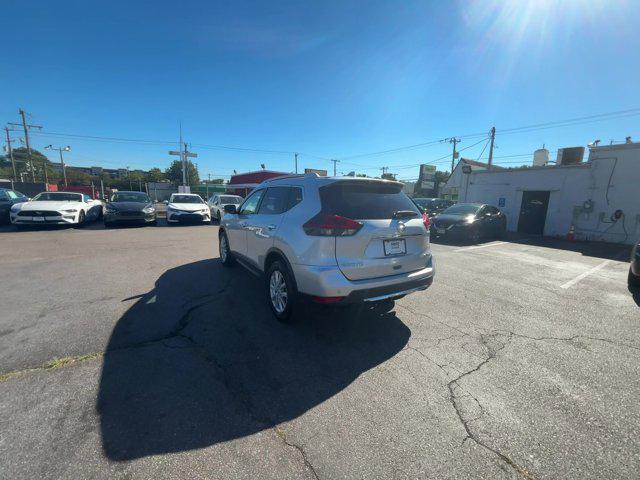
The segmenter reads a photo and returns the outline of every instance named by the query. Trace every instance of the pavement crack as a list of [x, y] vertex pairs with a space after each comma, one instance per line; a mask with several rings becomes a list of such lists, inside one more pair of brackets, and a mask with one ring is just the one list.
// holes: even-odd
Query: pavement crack
[[286, 432], [280, 427], [278, 426], [274, 429], [277, 436], [288, 446], [297, 450], [300, 454], [303, 460], [305, 466], [310, 470], [314, 477], [319, 480], [320, 477], [314, 467], [309, 460], [303, 446], [296, 444], [292, 442], [287, 439]]
[[571, 343], [573, 342], [577, 343], [577, 340], [582, 339], [607, 343], [623, 348], [627, 348], [640, 351], [640, 347], [633, 345], [604, 338], [577, 334], [566, 337], [546, 336], [535, 337], [506, 330], [493, 330], [494, 333], [502, 333], [514, 337], [527, 339], [537, 341], [558, 341]]
[[[504, 334], [495, 333], [493, 334], [480, 334], [480, 340], [488, 353], [484, 360], [483, 360], [473, 368], [462, 373], [447, 384], [449, 395], [448, 399], [455, 411], [466, 433], [466, 435], [462, 442], [463, 445], [467, 440], [471, 440], [495, 455], [524, 478], [528, 480], [534, 480], [534, 476], [505, 454], [484, 442], [471, 428], [470, 423], [480, 418], [484, 413], [484, 409], [478, 399], [466, 390], [461, 387], [459, 383], [462, 379], [477, 372], [485, 365], [495, 358], [499, 352], [507, 346], [513, 336], [507, 333], [507, 340], [497, 348], [493, 347], [489, 342], [489, 339], [499, 336], [504, 336]], [[472, 397], [478, 405], [481, 411], [480, 415], [474, 418], [466, 418], [460, 400], [466, 396]], [[467, 395], [459, 395], [458, 390], [464, 390]]]
[[473, 335], [455, 326], [450, 325], [422, 312], [415, 311], [415, 310], [405, 305], [401, 304], [397, 304], [397, 307], [404, 309], [412, 314], [417, 316], [426, 318], [432, 321], [442, 325], [448, 328], [458, 332], [464, 336], [471, 336]]
[[0, 382], [2, 382], [31, 373], [42, 371], [49, 371], [92, 360], [103, 357], [105, 352], [95, 352], [93, 353], [59, 358], [55, 358], [44, 363], [43, 364], [18, 370], [11, 371], [0, 375]]

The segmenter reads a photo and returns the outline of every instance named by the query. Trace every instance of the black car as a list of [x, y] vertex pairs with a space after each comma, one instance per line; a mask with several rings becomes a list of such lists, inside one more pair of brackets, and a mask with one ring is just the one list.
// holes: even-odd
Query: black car
[[432, 219], [431, 234], [437, 237], [445, 237], [460, 240], [465, 240], [476, 243], [485, 238], [503, 238], [506, 234], [506, 216], [497, 208], [491, 205], [471, 203], [459, 203], [448, 208]]
[[420, 207], [422, 211], [427, 213], [429, 217], [435, 216], [454, 204], [454, 202], [450, 200], [443, 199], [437, 198], [413, 198], [414, 203]]
[[0, 188], [0, 224], [10, 222], [10, 211], [12, 206], [16, 204], [28, 201], [29, 199], [28, 197], [21, 193], [12, 189]]
[[631, 258], [631, 262], [628, 277], [628, 285], [631, 287], [640, 287], [640, 242], [637, 242], [632, 250]]
[[157, 218], [155, 206], [147, 194], [143, 192], [127, 191], [120, 191], [113, 194], [110, 200], [104, 207], [103, 216], [104, 226], [108, 227], [115, 224], [157, 224]]

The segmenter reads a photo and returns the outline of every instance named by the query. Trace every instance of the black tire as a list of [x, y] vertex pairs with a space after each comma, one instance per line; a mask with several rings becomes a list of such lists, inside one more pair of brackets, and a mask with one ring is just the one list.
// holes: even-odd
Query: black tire
[[628, 286], [631, 287], [636, 288], [640, 287], [640, 276], [638, 276], [634, 275], [630, 267], [628, 275]]
[[112, 226], [113, 225], [109, 222], [105, 222], [107, 221], [103, 222], [104, 228], [106, 229], [110, 229]]
[[219, 236], [219, 252], [222, 265], [226, 267], [230, 267], [235, 264], [235, 259], [230, 249], [229, 244], [228, 238], [225, 232], [222, 232]]
[[290, 323], [294, 317], [294, 307], [297, 303], [297, 292], [293, 281], [285, 264], [281, 260], [276, 260], [270, 266], [267, 272], [265, 282], [265, 291], [268, 304], [273, 314], [278, 321], [285, 323]]
[[482, 236], [479, 228], [473, 228], [469, 235], [469, 242], [475, 245], [476, 244], [480, 243]]
[[84, 225], [86, 220], [86, 216], [83, 210], [81, 210], [79, 214], [78, 221], [78, 226], [82, 226]]
[[498, 239], [505, 239], [507, 236], [507, 231], [506, 222], [500, 229], [497, 236]]

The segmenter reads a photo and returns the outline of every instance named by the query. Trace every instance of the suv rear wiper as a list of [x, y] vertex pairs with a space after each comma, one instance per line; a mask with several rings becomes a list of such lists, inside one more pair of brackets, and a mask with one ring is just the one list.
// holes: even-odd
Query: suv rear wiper
[[412, 218], [418, 216], [418, 215], [415, 211], [409, 210], [399, 210], [395, 212], [394, 211], [393, 218], [397, 219], [404, 218]]

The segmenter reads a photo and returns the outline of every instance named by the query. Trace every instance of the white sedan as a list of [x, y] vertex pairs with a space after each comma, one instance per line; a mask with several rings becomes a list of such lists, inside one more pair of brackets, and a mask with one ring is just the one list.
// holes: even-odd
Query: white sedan
[[217, 219], [219, 222], [224, 214], [224, 206], [231, 204], [238, 206], [242, 203], [243, 199], [242, 197], [235, 195], [219, 194], [215, 194], [209, 199], [208, 204], [211, 211], [211, 215], [212, 219]]
[[166, 203], [167, 207], [166, 217], [169, 224], [174, 224], [180, 222], [210, 222], [211, 218], [210, 210], [208, 206], [200, 196], [196, 194], [174, 193]]
[[97, 220], [102, 215], [102, 202], [82, 193], [64, 192], [42, 192], [29, 201], [13, 205], [10, 211], [10, 222], [16, 226], [42, 224], [79, 225], [91, 220]]

